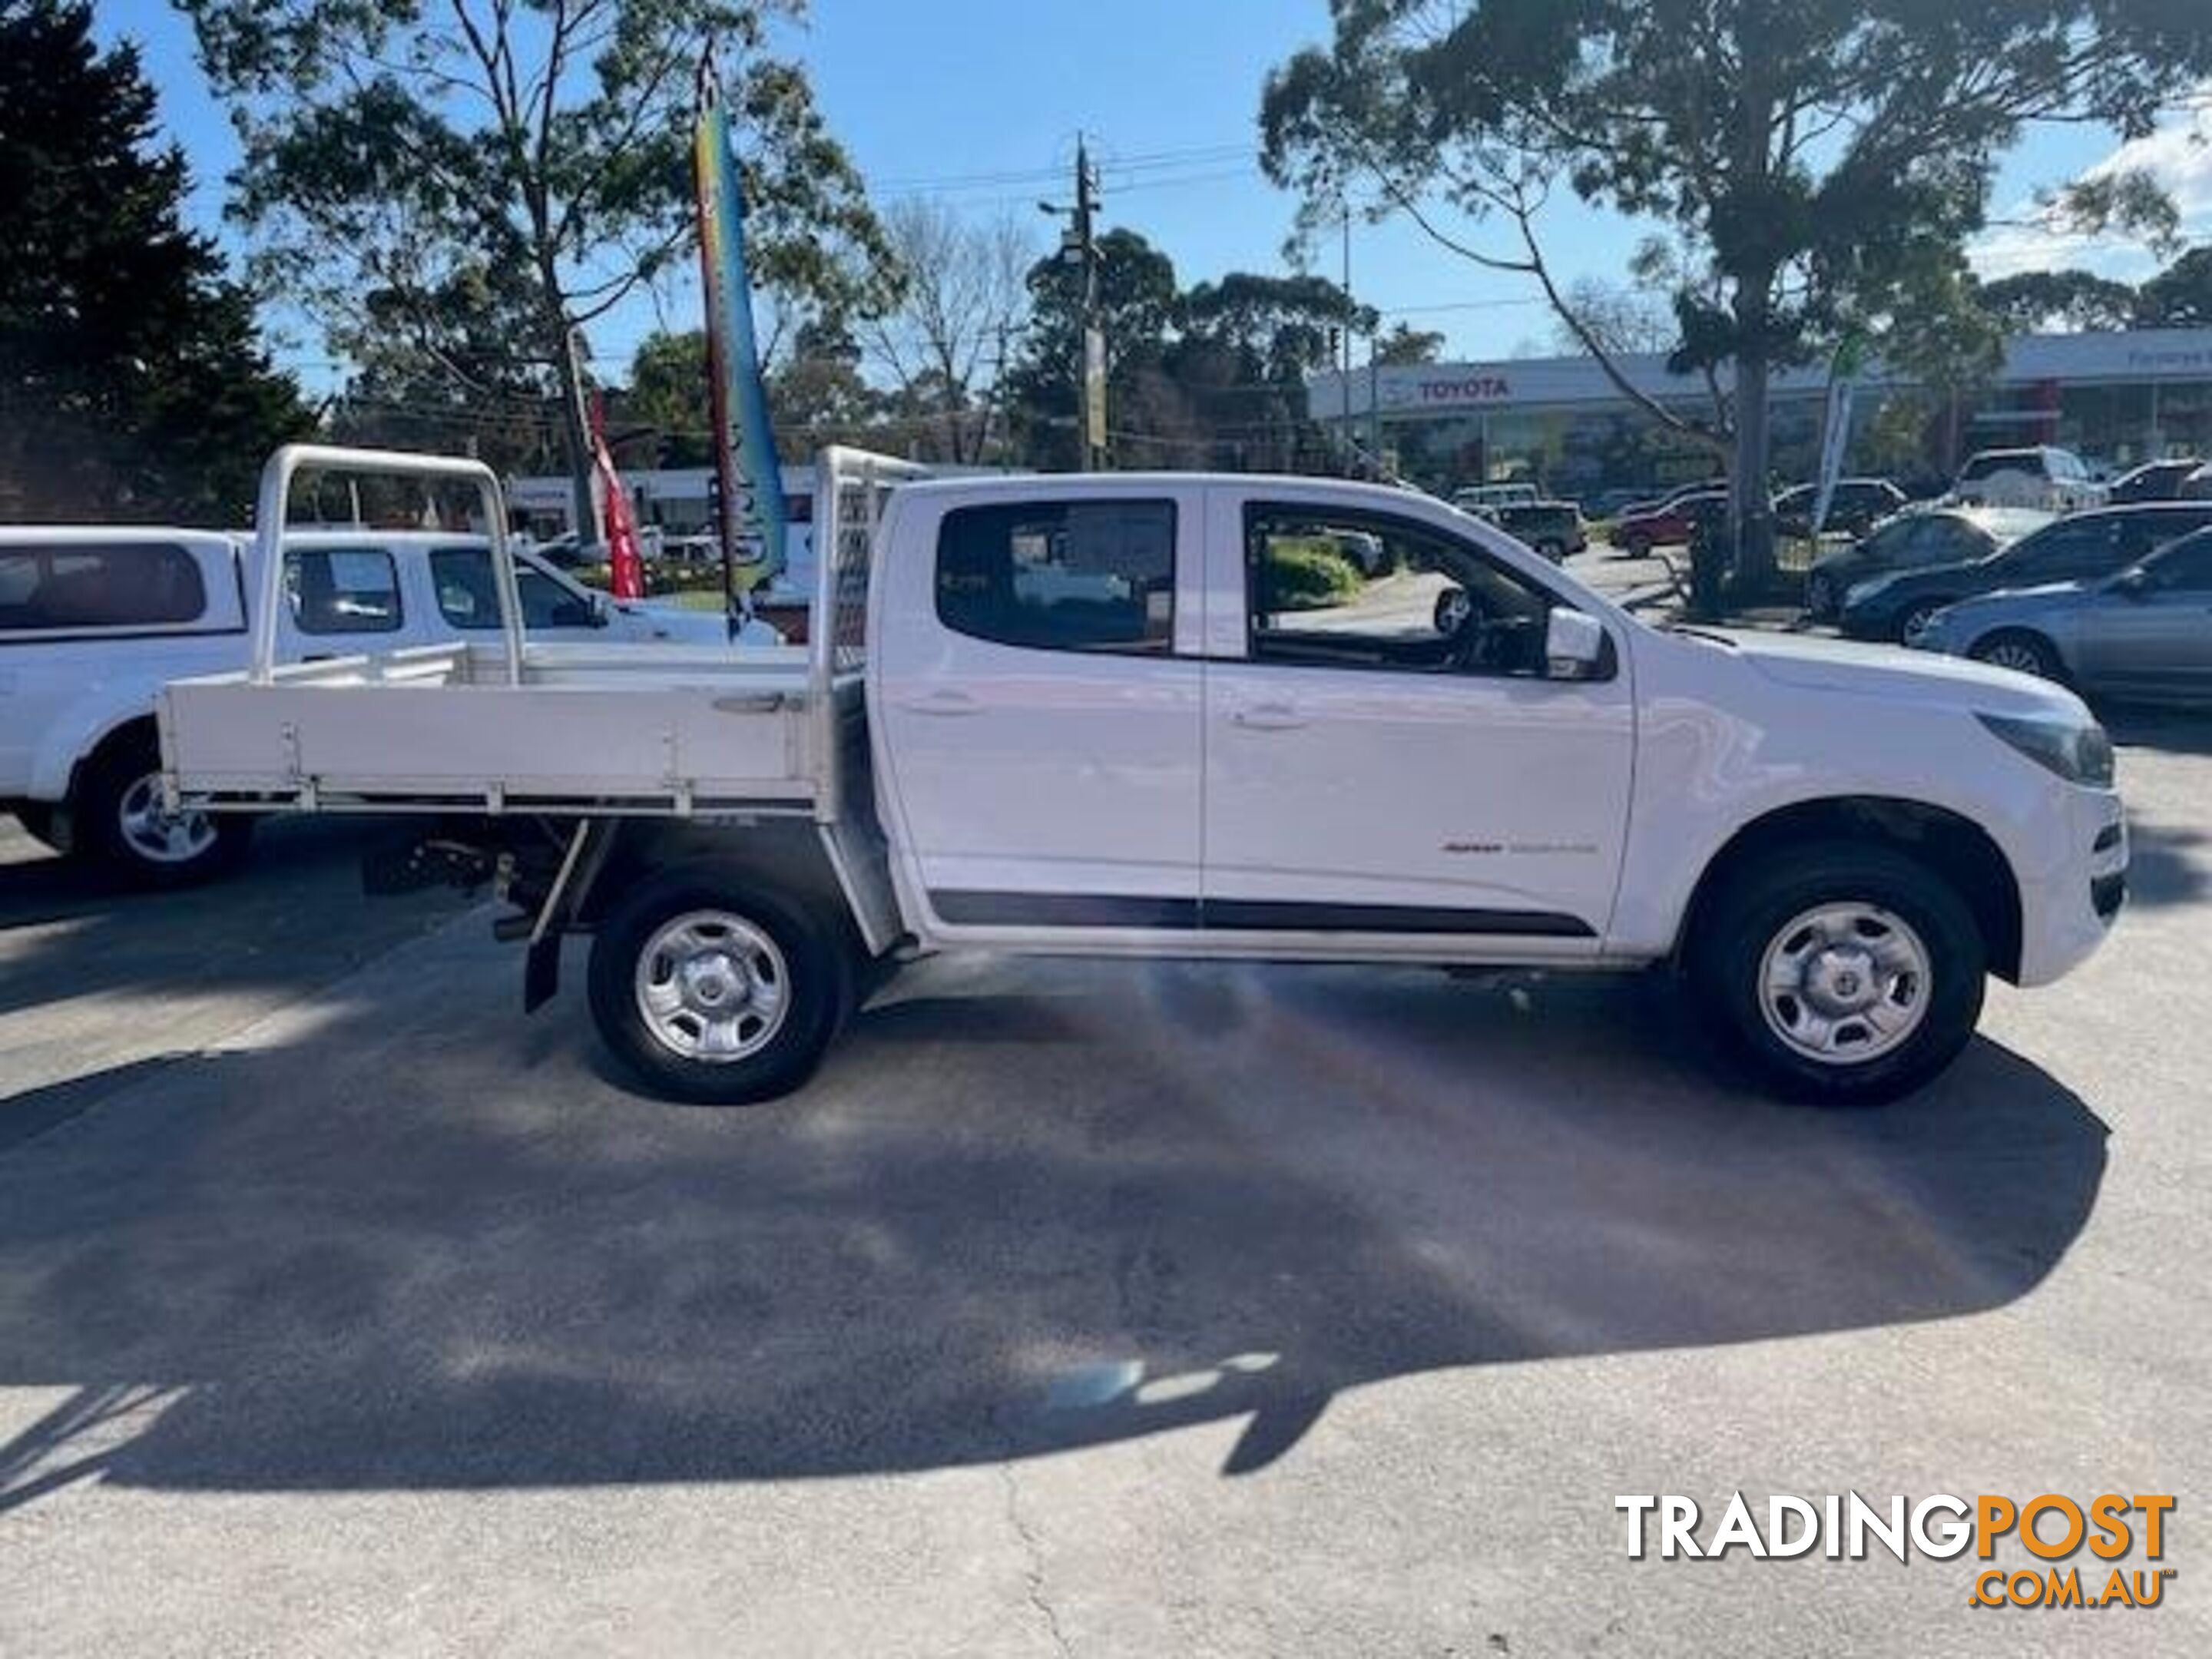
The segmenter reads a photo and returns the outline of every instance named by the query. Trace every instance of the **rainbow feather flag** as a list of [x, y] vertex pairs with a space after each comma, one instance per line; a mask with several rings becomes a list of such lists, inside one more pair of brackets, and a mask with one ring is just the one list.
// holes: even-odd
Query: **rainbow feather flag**
[[732, 592], [739, 540], [749, 542], [760, 562], [751, 586], [757, 590], [772, 583], [787, 569], [787, 527], [780, 465], [758, 356], [746, 259], [741, 181], [724, 100], [710, 51], [700, 63], [694, 161], [706, 311], [714, 456], [722, 505], [720, 530], [726, 587]]

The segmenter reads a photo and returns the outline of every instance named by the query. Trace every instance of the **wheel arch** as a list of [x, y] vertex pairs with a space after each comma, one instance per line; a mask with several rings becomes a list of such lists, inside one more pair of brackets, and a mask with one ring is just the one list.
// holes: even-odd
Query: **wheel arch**
[[143, 739], [159, 748], [159, 725], [155, 713], [150, 709], [117, 716], [89, 738], [75, 744], [75, 755], [62, 775], [59, 800], [74, 801], [84, 781], [116, 752]]
[[2018, 881], [2004, 853], [1985, 830], [1957, 811], [1929, 803], [1888, 796], [1854, 795], [1814, 799], [1775, 808], [1739, 827], [1707, 862], [1692, 891], [1674, 944], [1677, 960], [1713, 903], [1737, 873], [1791, 847], [1820, 842], [1855, 841], [1892, 848], [1922, 862], [1954, 886], [1971, 909], [1986, 943], [1990, 969], [2001, 977], [2016, 983], [2021, 959], [2022, 911]]

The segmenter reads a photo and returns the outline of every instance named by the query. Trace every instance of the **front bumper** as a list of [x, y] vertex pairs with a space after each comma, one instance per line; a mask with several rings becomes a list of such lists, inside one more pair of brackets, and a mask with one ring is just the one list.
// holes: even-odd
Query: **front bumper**
[[2115, 791], [2069, 786], [2053, 831], [2060, 839], [2038, 873], [2021, 877], [2022, 936], [2019, 983], [2025, 987], [2051, 983], [2081, 964], [2105, 941], [2125, 902], [2130, 851], [2122, 800]]

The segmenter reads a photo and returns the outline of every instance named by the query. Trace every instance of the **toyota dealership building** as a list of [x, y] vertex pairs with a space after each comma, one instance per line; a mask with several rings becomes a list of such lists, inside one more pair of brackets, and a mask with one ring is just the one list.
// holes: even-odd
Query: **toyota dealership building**
[[[1529, 478], [1553, 494], [1589, 498], [1611, 489], [1649, 490], [1709, 475], [1717, 469], [1708, 449], [1670, 433], [1636, 409], [1592, 358], [1581, 356], [1392, 367], [1316, 375], [1309, 384], [1314, 418], [1380, 449], [1411, 480], [1438, 491], [1479, 482]], [[2115, 470], [2162, 455], [2212, 453], [2212, 328], [2027, 336], [2008, 341], [1997, 373], [1973, 394], [1945, 398], [1874, 362], [1863, 367], [1856, 386], [1846, 470], [1885, 473], [1931, 486], [1947, 480], [1966, 454], [1982, 447], [2043, 443], [2061, 445]], [[1828, 376], [1824, 364], [1778, 370], [1771, 375], [1774, 472], [1781, 483], [1808, 477], [1815, 468]], [[1662, 356], [1630, 356], [1617, 362], [1636, 389], [1690, 417], [1711, 418], [1711, 398], [1701, 377], [1670, 374]]]

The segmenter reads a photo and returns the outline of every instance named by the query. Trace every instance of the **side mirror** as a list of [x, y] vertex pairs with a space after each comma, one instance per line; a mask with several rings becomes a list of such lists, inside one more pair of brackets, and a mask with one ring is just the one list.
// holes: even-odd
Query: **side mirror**
[[2150, 590], [2149, 573], [2138, 567], [2125, 570], [2114, 578], [2111, 585], [2113, 590], [2129, 599], [2141, 601], [2147, 597]]
[[1547, 624], [1546, 654], [1547, 678], [1580, 681], [1595, 677], [1602, 665], [1606, 642], [1605, 629], [1597, 619], [1580, 611], [1562, 605], [1551, 609]]

